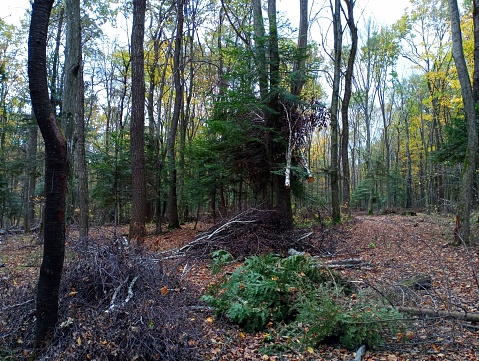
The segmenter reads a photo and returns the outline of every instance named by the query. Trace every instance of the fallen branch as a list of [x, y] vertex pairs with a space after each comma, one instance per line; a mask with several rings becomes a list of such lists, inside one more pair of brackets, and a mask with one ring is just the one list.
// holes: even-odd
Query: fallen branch
[[110, 312], [114, 309], [118, 307], [122, 307], [123, 306], [130, 301], [133, 296], [133, 287], [136, 282], [139, 276], [135, 276], [131, 282], [128, 288], [128, 292], [127, 296], [124, 301], [120, 304], [115, 304], [115, 300], [118, 294], [118, 293], [123, 286], [123, 285], [127, 283], [128, 279], [128, 278], [116, 288], [111, 300], [110, 305], [110, 306], [105, 312], [105, 313], [109, 313]]
[[435, 316], [446, 317], [474, 322], [479, 322], [479, 313], [472, 313], [453, 311], [438, 311], [431, 309], [421, 309], [406, 307], [397, 307], [398, 311], [414, 315], [422, 315]]
[[343, 260], [335, 260], [327, 262], [326, 263], [329, 268], [343, 269], [346, 268], [355, 268], [372, 267], [372, 265], [370, 262], [366, 262], [360, 259], [345, 259]]
[[34, 301], [34, 299], [29, 299], [31, 300], [28, 300], [24, 302], [8, 306], [2, 308], [1, 310], [2, 312], [9, 309], [22, 306], [26, 304], [30, 303]]
[[359, 347], [359, 348], [356, 352], [355, 358], [352, 360], [350, 361], [361, 361], [362, 357], [365, 353], [366, 351], [366, 347], [367, 346], [363, 345]]

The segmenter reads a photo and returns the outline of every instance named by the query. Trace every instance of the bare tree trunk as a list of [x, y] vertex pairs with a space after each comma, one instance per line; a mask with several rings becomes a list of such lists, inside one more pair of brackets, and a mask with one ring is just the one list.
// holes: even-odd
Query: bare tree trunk
[[132, 109], [130, 130], [131, 142], [132, 193], [132, 205], [129, 234], [130, 239], [141, 242], [146, 234], [145, 222], [146, 220], [146, 184], [145, 157], [144, 153], [145, 145], [144, 135], [145, 109], [145, 90], [144, 67], [144, 40], [146, 0], [133, 0], [133, 25], [131, 39], [132, 93]]
[[352, 80], [355, 60], [357, 51], [358, 39], [357, 29], [354, 18], [354, 10], [355, 0], [345, 0], [346, 2], [348, 12], [347, 21], [351, 37], [351, 45], [345, 77], [344, 92], [343, 100], [341, 106], [342, 124], [341, 147], [341, 152], [342, 170], [343, 174], [342, 179], [342, 201], [344, 209], [348, 216], [351, 216], [350, 204], [351, 192], [350, 179], [349, 156], [349, 108], [352, 92]]
[[61, 88], [58, 84], [58, 73], [60, 50], [63, 26], [64, 14], [65, 9], [62, 3], [61, 5], [60, 12], [58, 21], [58, 25], [55, 41], [55, 48], [53, 56], [52, 71], [50, 82], [50, 99], [54, 115], [56, 115], [56, 107], [61, 104], [60, 100], [61, 96], [59, 89]]
[[293, 68], [293, 75], [292, 73], [293, 80], [291, 86], [291, 92], [293, 95], [300, 96], [304, 85], [306, 80], [306, 61], [307, 55], [308, 33], [308, 0], [300, 0], [300, 20], [298, 32], [298, 50], [297, 61], [295, 61]]
[[268, 91], [268, 78], [267, 74], [266, 51], [266, 41], [263, 18], [262, 11], [261, 0], [252, 0], [253, 19], [254, 29], [254, 38], [255, 46], [254, 44], [255, 54], [257, 64], [259, 83], [259, 87], [261, 100], [265, 101], [267, 97]]
[[[468, 132], [468, 146], [463, 166], [461, 192], [457, 212], [457, 227], [456, 232], [457, 238], [456, 242], [461, 240], [467, 243], [470, 243], [470, 215], [472, 207], [474, 178], [475, 176], [478, 141], [477, 132], [477, 121], [473, 91], [471, 84], [463, 50], [462, 37], [460, 25], [460, 17], [457, 2], [457, 0], [449, 0], [449, 7], [451, 22], [451, 28], [453, 44], [453, 55], [460, 83], [466, 121]], [[475, 59], [479, 40], [476, 36], [476, 28], [475, 31]], [[477, 1], [474, 1], [474, 14], [477, 18], [478, 5]], [[474, 27], [478, 23], [474, 18]], [[477, 77], [475, 73], [473, 79]]]
[[77, 139], [75, 148], [76, 158], [75, 164], [78, 181], [78, 194], [79, 218], [79, 238], [88, 237], [89, 229], [89, 201], [88, 178], [87, 160], [86, 158], [85, 141], [86, 137], [85, 130], [84, 103], [84, 92], [83, 69], [83, 65], [81, 65], [79, 74], [80, 82], [78, 101], [78, 115], [76, 129], [76, 139]]
[[45, 194], [46, 198], [45, 211], [45, 226], [43, 259], [40, 269], [40, 274], [37, 289], [35, 343], [37, 347], [46, 346], [51, 340], [58, 317], [58, 304], [59, 288], [63, 266], [65, 249], [65, 207], [67, 168], [67, 146], [66, 141], [57, 124], [51, 105], [48, 92], [46, 61], [46, 49], [47, 35], [50, 15], [54, 0], [35, 0], [33, 4], [28, 43], [28, 72], [31, 102], [40, 129], [45, 143], [46, 156], [45, 165]]
[[[69, 194], [71, 198], [79, 201], [80, 214], [80, 237], [86, 237], [88, 233], [88, 192], [87, 175], [85, 154], [84, 109], [84, 101], [83, 74], [81, 32], [80, 0], [67, 0], [65, 4], [66, 12], [66, 35], [65, 60], [65, 76], [63, 96], [62, 115], [62, 120], [64, 131], [69, 147], [70, 159], [75, 155], [74, 169], [79, 182], [77, 196], [73, 197], [73, 191]], [[71, 176], [68, 181], [71, 183]], [[81, 162], [79, 165], [77, 161]]]
[[175, 91], [175, 96], [173, 114], [167, 142], [167, 150], [169, 181], [168, 208], [169, 228], [180, 228], [178, 212], [177, 185], [177, 174], [175, 145], [178, 126], [183, 104], [183, 96], [184, 90], [182, 82], [182, 73], [183, 69], [181, 56], [182, 52], [184, 16], [183, 10], [187, 0], [177, 0], [177, 30], [175, 40], [175, 46], [173, 64], [173, 72]]
[[[29, 128], [28, 158], [28, 169], [27, 202], [27, 207], [25, 215], [25, 233], [30, 233], [32, 225], [35, 219], [35, 204], [34, 199], [35, 195], [37, 172], [37, 166], [36, 162], [37, 152], [37, 138], [38, 129], [36, 124], [32, 124]], [[36, 120], [32, 112], [32, 121]]]
[[338, 224], [341, 220], [339, 185], [339, 161], [338, 157], [339, 141], [339, 124], [338, 120], [339, 94], [341, 70], [342, 41], [341, 12], [340, 0], [335, 0], [334, 6], [330, 1], [331, 10], [333, 14], [334, 53], [334, 63], [333, 88], [331, 103], [331, 154], [330, 177], [332, 203], [332, 221]]

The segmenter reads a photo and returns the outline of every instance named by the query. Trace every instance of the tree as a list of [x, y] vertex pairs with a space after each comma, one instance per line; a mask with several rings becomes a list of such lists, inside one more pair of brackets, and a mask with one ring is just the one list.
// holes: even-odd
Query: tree
[[47, 344], [51, 338], [58, 318], [58, 301], [60, 281], [63, 267], [65, 248], [65, 206], [67, 171], [67, 146], [66, 141], [59, 128], [51, 107], [48, 91], [46, 61], [46, 50], [47, 34], [51, 10], [54, 0], [35, 0], [33, 4], [28, 41], [28, 75], [31, 100], [36, 119], [44, 140], [46, 153], [45, 162], [45, 197], [44, 246], [43, 257], [37, 289], [35, 343], [38, 348]]
[[332, 219], [335, 224], [341, 222], [339, 183], [339, 123], [338, 118], [341, 71], [342, 43], [341, 9], [340, 0], [335, 0], [333, 5], [330, 0], [330, 7], [332, 12], [333, 18], [334, 51], [333, 58], [334, 68], [332, 97], [331, 102], [331, 156], [330, 175], [332, 211]]
[[[463, 166], [462, 175], [462, 184], [459, 201], [457, 209], [456, 242], [461, 240], [467, 243], [470, 241], [470, 214], [472, 207], [474, 181], [476, 169], [478, 140], [477, 129], [477, 120], [475, 108], [475, 100], [473, 91], [464, 54], [462, 39], [462, 34], [460, 24], [460, 18], [457, 0], [449, 0], [449, 7], [453, 45], [453, 55], [461, 88], [462, 97], [468, 132], [468, 146]], [[477, 16], [479, 3], [474, 0], [474, 16]], [[479, 45], [479, 39], [477, 39], [475, 34], [474, 44], [476, 49]], [[477, 61], [475, 49], [474, 60]], [[478, 76], [474, 73], [473, 80]], [[474, 26], [476, 26], [476, 20], [474, 20]]]
[[351, 47], [349, 53], [346, 71], [344, 77], [345, 79], [343, 100], [341, 106], [342, 125], [341, 144], [342, 178], [343, 182], [342, 187], [343, 204], [346, 212], [350, 214], [350, 180], [349, 157], [349, 108], [352, 92], [352, 81], [358, 43], [358, 38], [357, 27], [354, 18], [354, 12], [355, 0], [345, 0], [347, 7], [347, 23], [350, 31], [351, 43]]
[[86, 165], [85, 148], [84, 102], [82, 47], [80, 4], [80, 0], [67, 0], [65, 5], [66, 17], [66, 35], [65, 58], [65, 77], [63, 94], [62, 121], [66, 130], [65, 134], [74, 138], [70, 145], [70, 152], [75, 155], [74, 169], [78, 179], [78, 191], [77, 197], [80, 203], [80, 231], [80, 237], [88, 237], [88, 220], [89, 216], [88, 201], [88, 181]]
[[144, 130], [145, 114], [145, 89], [144, 66], [144, 39], [146, 0], [133, 0], [133, 26], [131, 38], [131, 57], [132, 79], [132, 108], [130, 129], [131, 145], [132, 193], [132, 204], [129, 237], [133, 240], [141, 240], [146, 234], [145, 224], [146, 218], [146, 185], [145, 162], [144, 150], [145, 150]]
[[178, 125], [182, 111], [184, 90], [184, 86], [182, 82], [183, 70], [183, 66], [181, 57], [183, 40], [184, 10], [186, 6], [186, 0], [176, 0], [177, 14], [177, 27], [175, 39], [175, 46], [173, 60], [173, 74], [175, 93], [174, 108], [167, 143], [167, 152], [169, 179], [168, 208], [169, 228], [180, 228], [178, 213], [177, 184], [176, 148], [175, 145], [177, 134]]

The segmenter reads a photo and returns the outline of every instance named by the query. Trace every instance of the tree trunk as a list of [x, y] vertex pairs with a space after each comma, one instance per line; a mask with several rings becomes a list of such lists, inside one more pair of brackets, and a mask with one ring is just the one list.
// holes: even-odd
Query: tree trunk
[[[64, 133], [70, 146], [69, 151], [71, 155], [76, 154], [74, 165], [76, 175], [79, 181], [78, 188], [78, 193], [75, 198], [80, 202], [79, 206], [81, 215], [83, 215], [83, 220], [80, 215], [80, 237], [86, 237], [88, 234], [88, 190], [85, 151], [84, 110], [82, 50], [80, 6], [80, 0], [67, 0], [65, 4], [66, 12], [66, 36], [65, 59], [65, 76], [63, 96], [62, 115], [62, 121], [64, 129]], [[70, 155], [68, 159], [73, 159]], [[77, 165], [77, 161], [82, 162]], [[70, 198], [74, 198], [71, 193]], [[86, 225], [85, 222], [85, 213], [86, 215]]]
[[342, 179], [342, 201], [344, 209], [348, 216], [351, 216], [350, 203], [351, 193], [350, 179], [349, 156], [349, 108], [352, 92], [352, 81], [354, 65], [357, 51], [358, 37], [357, 28], [354, 19], [354, 10], [355, 0], [345, 0], [347, 5], [348, 12], [347, 23], [350, 30], [351, 40], [351, 45], [345, 77], [344, 92], [343, 101], [341, 105], [342, 124], [341, 147], [341, 152], [342, 170], [343, 174]]
[[61, 105], [61, 95], [59, 91], [60, 87], [58, 85], [58, 72], [61, 40], [63, 27], [64, 13], [65, 9], [62, 3], [61, 5], [58, 22], [58, 26], [56, 35], [55, 40], [55, 49], [53, 55], [52, 72], [50, 80], [50, 97], [51, 105], [53, 110], [53, 114], [56, 115], [56, 109], [58, 105]]
[[144, 57], [144, 40], [146, 0], [133, 0], [133, 25], [131, 39], [132, 94], [132, 107], [130, 131], [131, 141], [132, 194], [132, 205], [129, 234], [130, 240], [142, 241], [146, 233], [145, 223], [146, 219], [146, 184], [144, 146], [145, 98]]
[[80, 82], [78, 101], [78, 114], [76, 128], [76, 140], [77, 138], [75, 149], [75, 165], [78, 182], [78, 194], [79, 218], [79, 237], [81, 238], [88, 237], [89, 229], [89, 201], [88, 178], [88, 174], [85, 144], [86, 135], [85, 132], [84, 101], [83, 65], [81, 65], [79, 74]]
[[291, 89], [291, 93], [296, 96], [300, 96], [304, 85], [306, 80], [306, 67], [308, 31], [308, 0], [300, 0], [300, 20], [298, 32], [298, 49], [297, 60], [294, 64], [293, 69]]
[[252, 0], [253, 23], [254, 29], [254, 48], [257, 65], [259, 85], [260, 96], [262, 101], [266, 101], [268, 93], [268, 79], [267, 74], [266, 51], [266, 41], [263, 18], [262, 11], [261, 0]]
[[[477, 133], [477, 118], [475, 112], [475, 106], [473, 93], [463, 50], [462, 37], [460, 25], [460, 17], [457, 2], [457, 0], [449, 0], [449, 6], [451, 22], [451, 28], [453, 44], [453, 56], [455, 63], [460, 84], [468, 133], [468, 146], [464, 161], [462, 175], [462, 182], [459, 203], [457, 209], [457, 220], [458, 220], [456, 232], [457, 236], [456, 242], [461, 241], [468, 243], [470, 242], [470, 215], [472, 207], [474, 178], [475, 176], [478, 140]], [[477, 3], [475, 0], [474, 5], [474, 15], [477, 16]], [[475, 33], [475, 58], [476, 56], [476, 48], [478, 45]], [[473, 79], [477, 77], [475, 73]], [[475, 18], [474, 25], [477, 23]]]
[[35, 0], [33, 4], [28, 43], [28, 73], [31, 102], [41, 132], [45, 143], [46, 156], [45, 161], [45, 195], [46, 199], [45, 212], [44, 249], [37, 289], [35, 343], [37, 347], [42, 347], [47, 345], [53, 336], [54, 328], [58, 318], [58, 301], [60, 281], [63, 267], [65, 247], [65, 205], [67, 170], [67, 146], [66, 141], [57, 124], [51, 105], [48, 92], [46, 61], [46, 51], [47, 35], [50, 15], [54, 0]]
[[334, 54], [334, 64], [333, 87], [331, 103], [331, 157], [330, 174], [332, 214], [332, 221], [338, 224], [341, 220], [339, 186], [339, 157], [338, 153], [339, 145], [339, 124], [338, 120], [339, 94], [341, 71], [342, 39], [341, 18], [341, 13], [340, 0], [335, 0], [334, 6], [330, 4], [333, 15]]
[[269, 133], [268, 137], [270, 153], [270, 170], [273, 171], [272, 178], [274, 202], [274, 208], [278, 213], [280, 222], [278, 226], [284, 229], [290, 229], [293, 225], [293, 220], [291, 202], [291, 190], [285, 187], [285, 175], [276, 172], [282, 167], [282, 162], [286, 157], [286, 146], [282, 141], [278, 141], [275, 135], [282, 134], [283, 127], [279, 101], [280, 73], [279, 75], [280, 65], [278, 36], [276, 14], [276, 0], [268, 0], [269, 38], [269, 57], [270, 63], [269, 76], [270, 80], [269, 99], [269, 107], [270, 109], [268, 117]]
[[185, 0], [177, 0], [177, 30], [175, 40], [175, 46], [173, 64], [173, 72], [175, 91], [175, 96], [173, 114], [167, 142], [167, 152], [169, 179], [168, 210], [168, 217], [169, 219], [168, 228], [180, 228], [178, 212], [177, 185], [177, 178], [176, 155], [175, 146], [179, 121], [182, 112], [184, 88], [183, 90], [182, 77], [183, 69], [181, 55], [182, 53], [184, 16], [183, 9], [186, 4]]
[[[32, 225], [35, 219], [35, 204], [34, 200], [36, 187], [37, 169], [36, 159], [37, 155], [37, 138], [38, 129], [35, 123], [29, 126], [28, 158], [28, 181], [27, 188], [27, 207], [25, 215], [25, 232], [28, 233], [31, 231]], [[34, 114], [32, 114], [32, 121], [36, 120], [35, 119]]]

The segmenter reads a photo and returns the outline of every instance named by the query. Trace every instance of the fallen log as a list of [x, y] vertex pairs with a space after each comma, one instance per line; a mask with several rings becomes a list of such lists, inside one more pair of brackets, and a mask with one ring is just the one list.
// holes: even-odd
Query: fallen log
[[401, 312], [419, 316], [422, 315], [445, 317], [448, 317], [456, 319], [464, 320], [472, 322], [479, 322], [479, 313], [471, 313], [455, 311], [438, 311], [431, 309], [421, 309], [406, 307], [398, 307], [397, 310]]
[[345, 259], [343, 260], [334, 260], [326, 262], [326, 265], [330, 268], [340, 269], [353, 268], [370, 268], [374, 266], [369, 262], [364, 261], [361, 259]]

